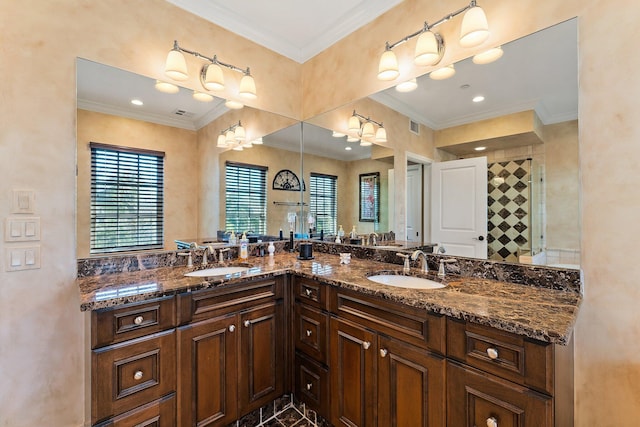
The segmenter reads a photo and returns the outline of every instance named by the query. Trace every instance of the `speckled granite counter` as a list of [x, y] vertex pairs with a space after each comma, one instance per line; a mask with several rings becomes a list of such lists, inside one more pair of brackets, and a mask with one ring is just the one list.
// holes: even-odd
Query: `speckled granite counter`
[[[422, 290], [399, 288], [378, 284], [367, 279], [367, 274], [384, 270], [401, 271], [401, 266], [364, 259], [353, 259], [349, 265], [340, 265], [338, 256], [316, 252], [314, 260], [300, 261], [294, 254], [280, 253], [272, 257], [251, 257], [247, 265], [250, 270], [223, 278], [217, 277], [200, 278], [183, 276], [190, 271], [204, 268], [199, 266], [191, 268], [180, 266], [145, 269], [138, 271], [80, 277], [77, 282], [81, 295], [81, 307], [83, 311], [102, 308], [200, 289], [228, 286], [251, 279], [257, 279], [292, 273], [324, 282], [333, 286], [352, 289], [396, 302], [507, 331], [543, 341], [565, 345], [569, 341], [582, 296], [577, 292], [502, 282], [489, 279], [448, 275], [444, 281], [449, 285], [443, 289]], [[433, 276], [429, 276], [433, 280], [440, 280]]]

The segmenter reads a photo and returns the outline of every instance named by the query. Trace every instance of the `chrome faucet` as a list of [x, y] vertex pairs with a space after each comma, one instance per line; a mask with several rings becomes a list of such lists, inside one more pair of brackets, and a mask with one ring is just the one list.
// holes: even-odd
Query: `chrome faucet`
[[219, 258], [218, 260], [219, 264], [224, 264], [224, 253], [230, 251], [230, 248], [224, 248], [219, 250]]
[[187, 263], [187, 267], [191, 268], [192, 266], [193, 268], [193, 262], [192, 251], [190, 250], [187, 252], [183, 252], [176, 254], [179, 256], [183, 256], [188, 257]]
[[370, 245], [376, 246], [377, 244], [378, 233], [373, 232], [369, 234], [369, 241]]
[[422, 273], [426, 273], [429, 271], [427, 258], [425, 253], [421, 250], [416, 250], [411, 254], [411, 259], [414, 260], [422, 258], [421, 271]]
[[410, 256], [409, 254], [399, 253], [395, 254], [403, 259], [404, 257], [403, 273], [408, 274], [410, 271], [410, 264], [409, 260]]
[[449, 258], [445, 259], [446, 258], [441, 258], [439, 261], [439, 268], [437, 276], [443, 279], [446, 275], [446, 271], [445, 264], [448, 264], [457, 262], [457, 260], [453, 258]]
[[204, 247], [199, 247], [204, 250], [203, 251], [202, 266], [207, 266], [208, 264], [208, 259], [207, 254], [211, 254], [214, 258], [215, 260], [215, 251], [212, 246], [202, 246]]

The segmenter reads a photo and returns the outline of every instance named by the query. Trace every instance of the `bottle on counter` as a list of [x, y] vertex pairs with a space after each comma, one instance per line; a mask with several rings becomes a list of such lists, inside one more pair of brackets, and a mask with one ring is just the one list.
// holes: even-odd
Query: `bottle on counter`
[[248, 259], [248, 240], [246, 236], [246, 233], [243, 233], [241, 238], [240, 241], [240, 257], [243, 261], [244, 260]]
[[268, 255], [272, 257], [274, 255], [275, 251], [275, 247], [273, 241], [270, 241], [267, 249], [268, 253]]
[[358, 237], [355, 225], [351, 227], [353, 228], [352, 229], [350, 233], [350, 238], [353, 239], [357, 239]]
[[339, 228], [337, 235], [339, 236], [342, 241], [343, 236], [344, 238], [345, 233], [342, 225], [340, 225]]

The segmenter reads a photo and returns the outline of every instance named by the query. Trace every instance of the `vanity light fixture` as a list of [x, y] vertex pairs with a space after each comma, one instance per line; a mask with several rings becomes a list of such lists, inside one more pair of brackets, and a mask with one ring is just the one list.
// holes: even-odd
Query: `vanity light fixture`
[[459, 41], [461, 46], [467, 48], [478, 46], [484, 42], [490, 36], [486, 16], [482, 8], [477, 5], [476, 0], [471, 0], [469, 4], [464, 7], [445, 16], [432, 24], [424, 22], [424, 27], [394, 43], [385, 42], [385, 50], [380, 59], [377, 78], [386, 81], [395, 80], [400, 74], [397, 57], [393, 51], [394, 48], [418, 36], [414, 54], [414, 64], [421, 66], [430, 66], [437, 65], [443, 58], [445, 51], [445, 43], [443, 37], [438, 33], [434, 33], [432, 29], [464, 12]]
[[500, 46], [498, 46], [473, 56], [472, 61], [475, 64], [483, 65], [488, 64], [497, 60], [502, 57], [504, 52]]
[[250, 68], [243, 69], [231, 64], [225, 63], [218, 60], [216, 54], [211, 58], [203, 55], [197, 52], [180, 47], [176, 39], [174, 45], [167, 57], [165, 65], [165, 74], [174, 80], [183, 81], [188, 79], [188, 72], [185, 58], [183, 52], [208, 61], [200, 70], [200, 82], [205, 89], [213, 91], [218, 90], [223, 90], [225, 87], [222, 67], [238, 72], [243, 74], [239, 87], [239, 95], [244, 98], [252, 100], [257, 98], [255, 82], [250, 72]]
[[[387, 138], [386, 131], [382, 122], [378, 122], [370, 118], [359, 114], [354, 109], [352, 116], [350, 116], [348, 123], [349, 134], [347, 140], [349, 142], [356, 142], [363, 139], [368, 139], [375, 138], [375, 142], [386, 142]], [[374, 125], [375, 125], [379, 128], [375, 129]]]
[[[246, 131], [239, 120], [238, 123], [231, 126], [221, 132], [217, 139], [217, 148], [232, 148], [237, 151], [242, 151], [243, 147], [249, 148], [253, 145], [251, 141], [246, 141]], [[253, 143], [262, 144], [262, 140], [260, 137], [259, 142], [253, 141]]]

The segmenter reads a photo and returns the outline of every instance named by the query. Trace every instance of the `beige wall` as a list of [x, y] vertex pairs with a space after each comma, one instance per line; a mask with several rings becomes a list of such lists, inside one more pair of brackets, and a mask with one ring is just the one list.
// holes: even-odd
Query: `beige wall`
[[78, 109], [77, 119], [77, 161], [78, 167], [77, 190], [77, 258], [89, 257], [90, 235], [90, 209], [91, 157], [89, 142], [96, 142], [113, 145], [161, 151], [165, 153], [164, 168], [165, 177], [164, 196], [165, 219], [164, 230], [164, 245], [166, 249], [175, 249], [174, 239], [196, 239], [197, 235], [198, 214], [197, 205], [198, 194], [197, 189], [197, 146], [196, 132], [177, 128]]
[[[143, 3], [118, 0], [95, 2], [75, 0], [0, 0], [2, 40], [0, 123], [0, 219], [10, 215], [9, 196], [12, 189], [35, 189], [37, 214], [42, 218], [42, 267], [38, 270], [16, 273], [0, 272], [0, 364], [3, 374], [0, 396], [1, 424], [16, 427], [40, 425], [72, 427], [83, 425], [85, 401], [85, 328], [75, 285], [75, 58], [79, 56], [152, 77], [161, 77], [161, 65], [174, 37], [188, 47], [205, 50], [213, 44], [220, 57], [231, 63], [250, 64], [261, 95], [253, 106], [296, 118], [313, 116], [390, 86], [375, 79], [378, 58], [386, 40], [396, 40], [422, 26], [424, 21], [451, 12], [451, 1], [404, 0], [400, 5], [301, 66], [159, 0], [148, 0]], [[640, 312], [634, 308], [640, 297], [640, 263], [636, 262], [637, 213], [640, 209], [636, 180], [632, 177], [640, 157], [640, 127], [637, 123], [640, 60], [635, 53], [637, 1], [623, 0], [614, 3], [596, 0], [538, 1], [483, 0], [482, 4], [489, 17], [492, 33], [487, 45], [501, 44], [575, 16], [579, 16], [579, 154], [581, 187], [581, 243], [585, 293], [575, 333], [576, 426], [631, 426], [640, 418], [640, 352], [635, 344], [640, 333]], [[450, 42], [442, 65], [476, 53]], [[459, 23], [441, 26], [446, 40], [454, 40]], [[205, 155], [209, 146], [199, 145], [202, 163], [218, 163]], [[402, 80], [430, 70], [426, 68], [403, 73]], [[400, 49], [400, 61], [410, 60], [410, 48]], [[406, 156], [394, 155], [395, 163], [406, 165]], [[186, 85], [197, 88], [194, 76]], [[1, 242], [1, 253], [11, 244]]]

